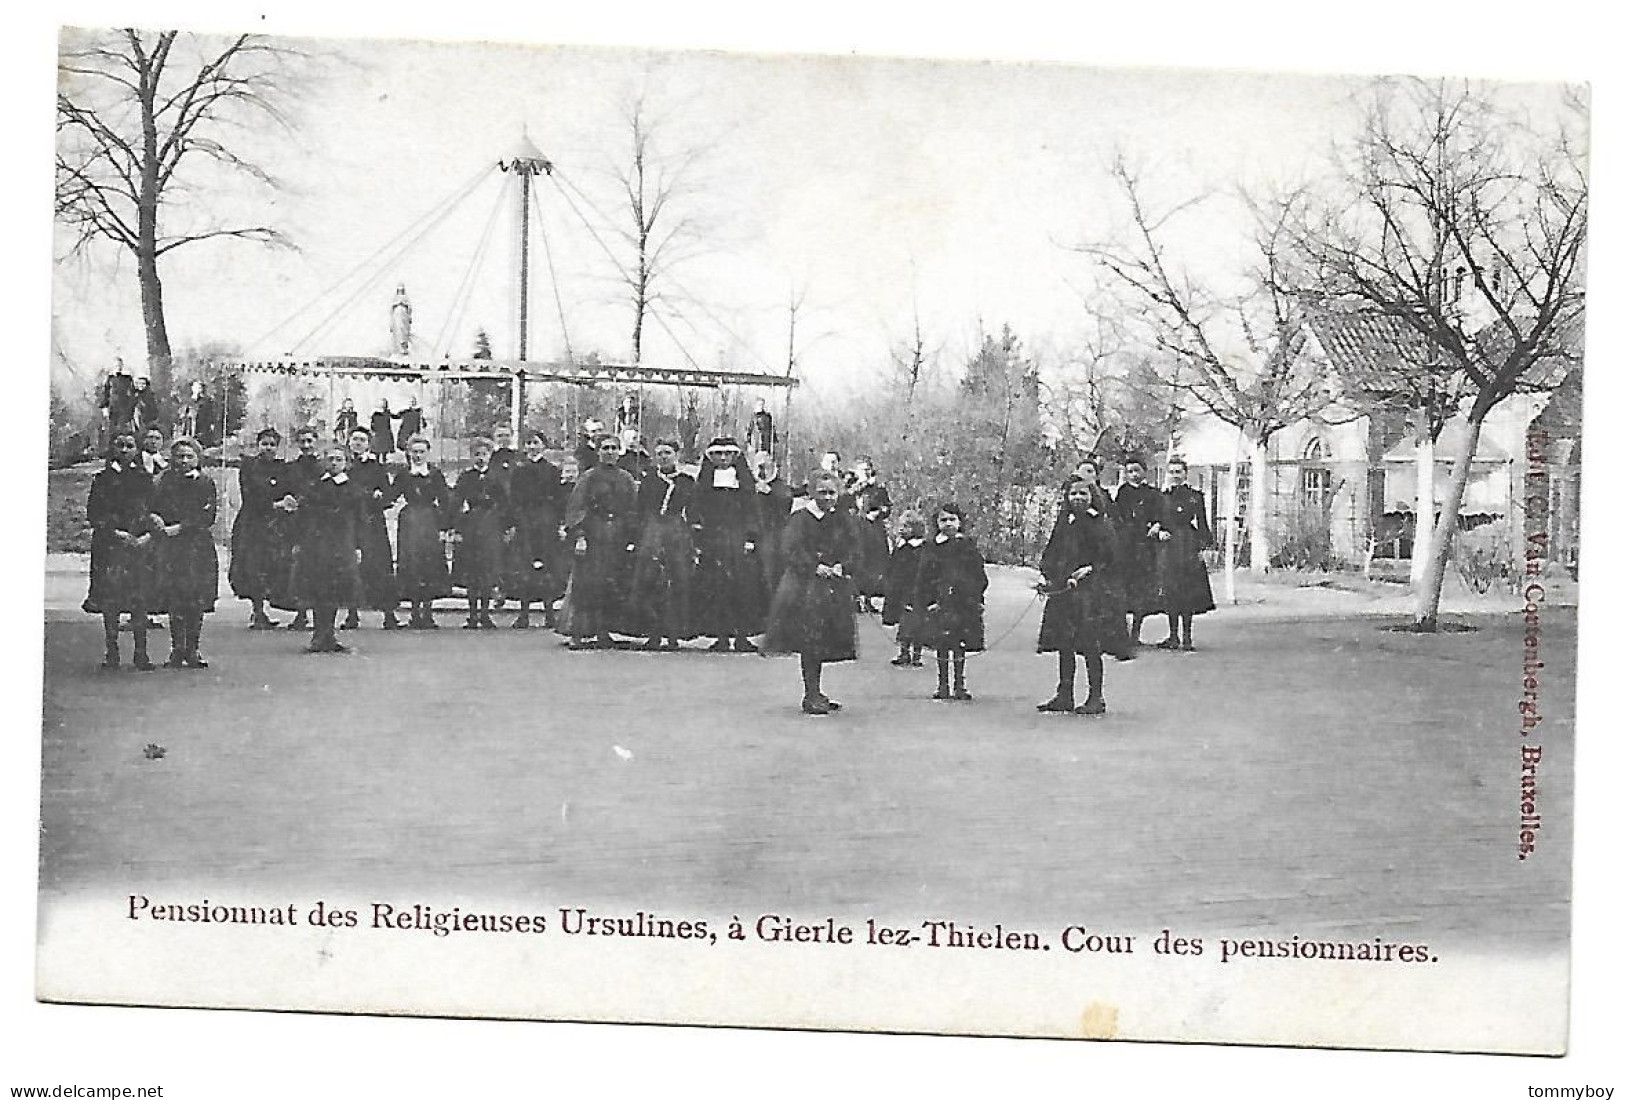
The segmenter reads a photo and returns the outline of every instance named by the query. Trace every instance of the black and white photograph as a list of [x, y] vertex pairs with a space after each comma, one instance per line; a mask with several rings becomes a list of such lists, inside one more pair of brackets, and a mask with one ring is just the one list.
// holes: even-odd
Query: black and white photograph
[[499, 1034], [523, 1021], [863, 1033], [882, 1043], [1058, 1039], [1256, 1060], [1378, 1058], [1455, 1056], [1508, 1095], [1573, 1084], [1564, 1056], [1578, 1036], [1575, 851], [1609, 844], [1577, 827], [1577, 787], [1601, 710], [1577, 725], [1580, 653], [1580, 574], [1612, 568], [1581, 508], [1594, 91], [1585, 65], [1516, 71], [1459, 51], [1382, 72], [1267, 59], [1125, 63], [907, 49], [603, 40], [290, 26], [220, 11], [206, 24], [139, 13], [55, 26], [51, 275], [32, 312], [28, 379], [50, 389], [43, 514], [43, 695], [33, 867], [32, 1013], [263, 1009], [337, 1029], [345, 1016], [452, 1017]]

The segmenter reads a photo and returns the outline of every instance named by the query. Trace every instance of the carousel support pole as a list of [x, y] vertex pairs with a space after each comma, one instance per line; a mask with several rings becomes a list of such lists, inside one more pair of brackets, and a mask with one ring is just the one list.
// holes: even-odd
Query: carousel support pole
[[525, 373], [521, 369], [512, 375], [510, 381], [510, 429], [515, 440], [520, 442], [522, 412], [524, 399]]

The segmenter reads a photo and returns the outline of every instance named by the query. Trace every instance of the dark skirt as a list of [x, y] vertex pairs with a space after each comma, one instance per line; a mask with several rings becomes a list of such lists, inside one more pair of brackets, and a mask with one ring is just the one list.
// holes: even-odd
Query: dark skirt
[[234, 521], [231, 535], [228, 580], [234, 595], [243, 599], [270, 599], [282, 590], [289, 569], [290, 541], [287, 532], [288, 521], [284, 513], [259, 514], [241, 511]]
[[454, 550], [452, 570], [452, 583], [465, 588], [470, 596], [481, 595], [498, 586], [503, 580], [505, 557], [504, 531], [500, 515], [493, 509], [471, 513], [461, 518], [460, 539]]
[[685, 519], [677, 518], [669, 521], [651, 520], [646, 526], [636, 552], [630, 595], [621, 611], [621, 632], [641, 636], [663, 636], [687, 639], [698, 636], [693, 624], [693, 605], [695, 572], [693, 539]]
[[451, 587], [444, 546], [440, 537], [442, 512], [431, 504], [406, 504], [400, 513], [397, 525], [398, 558], [396, 580], [401, 597], [413, 601], [428, 601], [450, 595]]
[[899, 641], [934, 648], [951, 649], [955, 647], [974, 652], [985, 650], [984, 613], [982, 604], [978, 601], [973, 603], [939, 605], [935, 610], [926, 610], [913, 617], [916, 621], [900, 626]]
[[741, 543], [728, 541], [719, 545], [704, 545], [696, 578], [698, 602], [695, 627], [700, 634], [717, 637], [759, 634], [765, 629], [769, 595], [763, 571], [764, 561], [759, 553], [745, 551]]
[[1086, 582], [1078, 587], [1057, 592], [1046, 599], [1039, 631], [1037, 647], [1039, 653], [1066, 651], [1081, 653], [1109, 644], [1123, 629], [1120, 615], [1114, 614], [1112, 602], [1104, 599], [1095, 584]]
[[394, 572], [393, 555], [384, 518], [381, 513], [368, 511], [366, 519], [361, 523], [359, 538], [362, 554], [359, 570], [361, 581], [361, 602], [370, 609], [385, 610], [394, 608], [399, 601]]
[[514, 540], [507, 547], [506, 574], [503, 586], [505, 595], [516, 600], [552, 602], [562, 595], [567, 572], [563, 543], [558, 534], [558, 517], [555, 510], [521, 512], [517, 517]]
[[802, 654], [824, 662], [855, 661], [857, 650], [854, 586], [849, 579], [801, 576], [791, 571], [781, 579], [772, 601], [763, 648], [764, 653]]
[[885, 576], [890, 554], [889, 541], [884, 521], [859, 519], [854, 528], [857, 533], [857, 563], [854, 569], [854, 576], [858, 593], [867, 596], [882, 596], [885, 592]]
[[1194, 536], [1175, 531], [1172, 539], [1164, 544], [1163, 573], [1163, 610], [1171, 614], [1202, 614], [1216, 609], [1206, 566], [1200, 555]]
[[218, 558], [211, 531], [204, 529], [185, 530], [173, 537], [157, 536], [155, 540], [154, 568], [157, 592], [156, 609], [184, 615], [212, 612], [218, 595]]
[[632, 580], [633, 556], [625, 551], [625, 535], [612, 533], [590, 541], [586, 552], [575, 556], [556, 628], [560, 633], [578, 636], [610, 632], [618, 625], [626, 592]]
[[1143, 541], [1123, 554], [1118, 569], [1123, 607], [1126, 612], [1143, 616], [1165, 611], [1161, 561], [1162, 550], [1159, 544]]
[[362, 583], [355, 547], [341, 540], [327, 537], [306, 538], [295, 552], [290, 584], [290, 592], [297, 607], [303, 609], [349, 607], [359, 605], [362, 600]]
[[110, 529], [93, 534], [91, 547], [89, 589], [81, 608], [91, 614], [127, 612], [141, 614], [156, 609], [158, 597], [154, 572], [155, 548], [151, 539], [145, 546], [129, 546], [119, 541]]

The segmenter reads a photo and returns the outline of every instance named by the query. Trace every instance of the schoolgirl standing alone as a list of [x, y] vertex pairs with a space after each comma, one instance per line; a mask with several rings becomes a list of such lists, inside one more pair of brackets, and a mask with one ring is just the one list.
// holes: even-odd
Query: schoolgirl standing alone
[[822, 691], [823, 664], [856, 660], [855, 590], [848, 571], [858, 552], [852, 517], [836, 510], [842, 489], [839, 475], [821, 471], [813, 480], [809, 505], [794, 512], [786, 523], [783, 553], [785, 571], [774, 596], [763, 648], [766, 653], [799, 654], [803, 687], [802, 712], [812, 715], [826, 715], [841, 708]]
[[431, 608], [434, 600], [449, 595], [451, 589], [444, 544], [449, 532], [452, 494], [441, 471], [429, 464], [430, 443], [420, 435], [405, 441], [409, 468], [394, 479], [394, 494], [404, 503], [397, 520], [397, 580], [402, 596], [411, 603], [411, 613], [407, 625], [411, 629], [436, 629]]
[[143, 467], [133, 432], [121, 431], [114, 435], [109, 462], [92, 480], [87, 503], [87, 519], [92, 529], [89, 589], [82, 606], [84, 611], [102, 616], [105, 642], [104, 669], [113, 670], [120, 666], [119, 631], [121, 614], [129, 614], [134, 640], [133, 667], [144, 672], [154, 667], [148, 656], [147, 616], [155, 596], [152, 564], [154, 531], [151, 506], [152, 480]]
[[[1104, 714], [1102, 640], [1123, 627], [1119, 617], [1113, 623], [1114, 607], [1101, 593], [1102, 577], [1115, 561], [1114, 533], [1096, 489], [1076, 479], [1064, 485], [1062, 507], [1039, 564], [1047, 595], [1038, 638], [1038, 651], [1058, 653], [1058, 681], [1055, 696], [1038, 706], [1039, 711], [1058, 713]], [[1081, 654], [1085, 662], [1089, 694], [1083, 705], [1074, 707], [1077, 657]]]
[[518, 601], [519, 613], [511, 625], [514, 630], [530, 627], [530, 603], [540, 601], [545, 627], [555, 626], [553, 603], [562, 595], [564, 566], [561, 534], [566, 493], [559, 468], [544, 457], [546, 442], [540, 432], [532, 432], [525, 438], [525, 459], [516, 465], [509, 476], [508, 489], [509, 523], [515, 530], [510, 547], [505, 593]]
[[218, 592], [218, 561], [212, 531], [217, 509], [217, 492], [213, 481], [200, 472], [201, 449], [191, 439], [180, 439], [171, 444], [171, 466], [159, 480], [153, 492], [152, 509], [158, 521], [155, 562], [159, 603], [169, 614], [172, 650], [167, 667], [208, 668], [199, 650], [204, 615], [213, 611]]
[[[967, 701], [972, 698], [965, 685], [966, 653], [985, 649], [983, 600], [988, 581], [983, 559], [973, 540], [965, 533], [963, 512], [957, 505], [949, 503], [939, 507], [936, 519], [937, 534], [921, 551], [915, 603], [924, 605], [919, 638], [936, 650], [938, 684], [933, 699]], [[950, 662], [953, 680], [950, 690]]]
[[924, 517], [913, 509], [903, 512], [899, 527], [899, 541], [889, 559], [884, 580], [885, 595], [882, 612], [882, 625], [897, 626], [898, 655], [889, 663], [898, 667], [920, 667], [922, 644], [919, 628], [923, 605], [917, 602], [920, 562], [927, 533]]
[[323, 454], [325, 472], [298, 498], [298, 546], [291, 586], [298, 605], [311, 612], [313, 630], [309, 653], [343, 653], [347, 648], [337, 641], [335, 626], [338, 608], [353, 605], [361, 586], [360, 565], [364, 505], [357, 485], [348, 475], [350, 452], [344, 445], [332, 445]]
[[504, 532], [508, 508], [507, 495], [499, 476], [489, 467], [494, 445], [489, 440], [478, 439], [471, 446], [473, 466], [460, 474], [450, 496], [455, 545], [452, 582], [465, 588], [468, 601], [468, 616], [463, 629], [492, 629], [496, 626], [489, 613], [491, 600], [502, 576], [504, 552]]

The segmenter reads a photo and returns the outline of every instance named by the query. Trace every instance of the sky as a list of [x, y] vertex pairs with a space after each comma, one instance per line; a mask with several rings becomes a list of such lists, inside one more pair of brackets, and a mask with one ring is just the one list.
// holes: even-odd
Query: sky
[[[630, 360], [630, 312], [616, 272], [631, 263], [615, 232], [627, 223], [613, 174], [630, 146], [625, 107], [639, 95], [659, 122], [650, 148], [664, 163], [691, 154], [668, 212], [697, 226], [665, 286], [672, 303], [646, 326], [645, 363], [784, 372], [792, 294], [801, 296], [797, 339], [802, 375], [816, 388], [860, 385], [911, 332], [917, 311], [925, 343], [951, 368], [965, 361], [983, 333], [1009, 324], [1045, 362], [1063, 362], [1088, 332], [1096, 271], [1072, 246], [1121, 235], [1124, 216], [1105, 168], [1118, 152], [1142, 169], [1150, 195], [1169, 204], [1211, 192], [1171, 238], [1192, 263], [1224, 273], [1243, 263], [1247, 230], [1234, 189], [1275, 185], [1318, 171], [1355, 116], [1359, 80], [1337, 77], [1018, 64], [431, 43], [292, 42], [316, 54], [286, 134], [264, 126], [239, 139], [240, 152], [276, 173], [282, 190], [266, 192], [202, 173], [188, 211], [274, 224], [296, 243], [296, 252], [225, 240], [188, 245], [166, 256], [162, 270], [173, 347], [222, 342], [256, 355], [374, 354], [385, 350], [393, 288], [407, 286], [420, 354], [466, 356], [483, 327], [500, 358], [517, 354], [517, 198], [514, 178], [494, 168], [526, 136], [555, 163], [560, 180], [542, 180], [533, 206], [530, 358], [596, 351], [609, 361]], [[53, 310], [62, 358], [92, 376], [119, 355], [135, 366], [144, 360], [144, 338], [130, 261], [104, 246], [58, 265]], [[378, 252], [484, 170], [484, 179], [406, 250]]]

